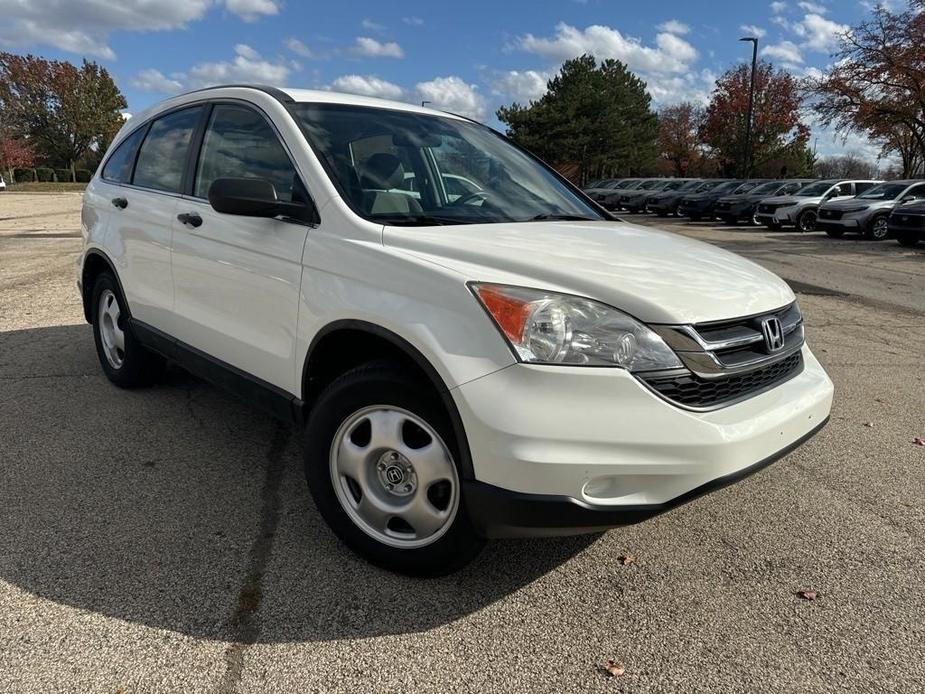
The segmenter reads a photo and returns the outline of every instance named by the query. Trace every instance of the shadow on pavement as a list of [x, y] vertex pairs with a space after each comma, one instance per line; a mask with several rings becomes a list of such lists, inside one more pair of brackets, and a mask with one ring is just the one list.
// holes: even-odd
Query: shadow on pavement
[[[302, 474], [300, 431], [281, 425], [183, 372], [171, 369], [164, 384], [141, 391], [123, 391], [106, 382], [98, 366], [88, 325], [0, 332], [0, 579], [40, 597], [83, 610], [201, 638], [263, 642], [328, 640], [416, 632], [437, 627], [483, 608], [554, 569], [594, 541], [594, 537], [492, 543], [473, 564], [455, 575], [427, 582], [395, 576], [364, 563], [339, 544], [318, 515], [308, 495]], [[248, 620], [250, 632], [242, 635], [241, 618]]]

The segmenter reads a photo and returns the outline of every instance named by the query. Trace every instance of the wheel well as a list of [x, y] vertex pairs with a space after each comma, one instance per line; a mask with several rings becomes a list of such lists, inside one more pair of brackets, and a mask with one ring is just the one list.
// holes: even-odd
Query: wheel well
[[94, 285], [98, 276], [102, 273], [107, 271], [112, 272], [115, 277], [111, 264], [103, 256], [98, 253], [89, 253], [84, 261], [81, 278], [81, 288], [82, 300], [85, 318], [88, 323], [92, 322], [90, 303]]
[[339, 327], [328, 331], [316, 338], [309, 351], [303, 375], [303, 401], [310, 406], [325, 387], [346, 371], [371, 361], [386, 360], [397, 364], [406, 369], [409, 376], [426, 384], [431, 384], [439, 391], [447, 390], [429, 363], [426, 368], [421, 364], [427, 364], [423, 356], [417, 353], [412, 355], [410, 346], [401, 345], [402, 340], [396, 336], [392, 337], [360, 327]]

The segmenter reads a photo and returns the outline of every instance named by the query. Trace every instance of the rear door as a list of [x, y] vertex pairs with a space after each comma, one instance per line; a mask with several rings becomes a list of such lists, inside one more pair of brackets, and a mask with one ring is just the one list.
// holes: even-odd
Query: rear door
[[219, 214], [209, 204], [207, 198], [211, 182], [222, 177], [257, 177], [272, 182], [281, 200], [307, 200], [308, 194], [285, 145], [266, 115], [245, 102], [218, 102], [210, 107], [197, 159], [191, 163], [191, 187], [174, 213], [173, 261], [176, 325], [173, 335], [182, 342], [279, 388], [292, 392], [303, 246], [310, 226], [292, 221]]
[[109, 159], [101, 176], [111, 207], [108, 229], [109, 244], [133, 318], [167, 332], [172, 329], [173, 292], [170, 263], [170, 245], [175, 209], [183, 183], [188, 148], [203, 112], [202, 106], [194, 106], [170, 112], [141, 127], [126, 138]]

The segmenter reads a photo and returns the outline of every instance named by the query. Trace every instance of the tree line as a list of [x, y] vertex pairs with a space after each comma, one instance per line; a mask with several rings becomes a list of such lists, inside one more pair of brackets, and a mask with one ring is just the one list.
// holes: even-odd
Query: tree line
[[899, 167], [888, 174], [894, 177], [922, 176], [925, 161], [925, 0], [909, 0], [905, 10], [893, 11], [878, 5], [869, 18], [840, 36], [833, 67], [823, 76], [800, 79], [761, 60], [756, 68], [751, 161], [746, 156], [747, 110], [751, 76], [750, 64], [738, 64], [717, 79], [706, 106], [684, 102], [654, 111], [645, 83], [618, 60], [598, 61], [589, 54], [567, 61], [548, 83], [545, 94], [527, 105], [516, 103], [498, 109], [497, 115], [511, 137], [581, 183], [591, 179], [640, 175], [792, 177], [842, 175], [873, 177], [878, 166], [852, 153], [819, 159], [809, 145], [811, 133], [806, 120], [810, 112], [841, 135], [860, 134], [881, 147], [881, 156], [898, 158]]
[[[106, 69], [93, 62], [83, 61], [80, 67], [66, 61], [48, 60], [34, 56], [0, 52], [0, 164], [12, 180], [36, 177], [51, 180], [52, 175], [59, 180], [77, 181], [79, 177], [89, 180], [89, 172], [94, 169], [123, 122], [121, 111], [128, 104]], [[17, 177], [17, 169], [23, 170]]]

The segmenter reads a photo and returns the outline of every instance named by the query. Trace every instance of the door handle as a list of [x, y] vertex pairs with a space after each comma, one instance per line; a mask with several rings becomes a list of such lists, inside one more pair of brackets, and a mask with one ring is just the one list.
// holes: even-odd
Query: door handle
[[182, 213], [177, 216], [178, 221], [185, 225], [190, 226], [195, 228], [200, 226], [203, 221], [200, 215], [196, 213]]
[[115, 207], [120, 209], [124, 209], [128, 206], [128, 202], [126, 198], [122, 197], [116, 197], [111, 200], [111, 202]]

